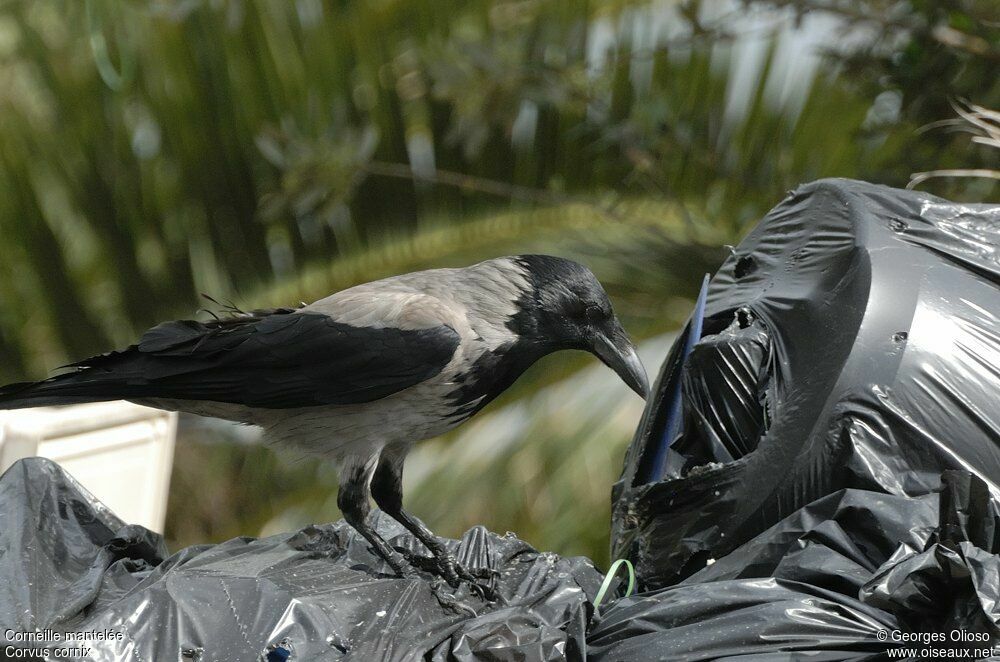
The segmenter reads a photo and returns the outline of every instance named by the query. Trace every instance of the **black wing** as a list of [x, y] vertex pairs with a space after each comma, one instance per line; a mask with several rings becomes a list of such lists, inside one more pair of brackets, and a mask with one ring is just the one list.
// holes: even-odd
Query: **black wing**
[[73, 371], [37, 383], [16, 384], [0, 389], [0, 409], [116, 399], [163, 398], [212, 401], [274, 409], [369, 402], [410, 387], [439, 373], [452, 357], [459, 343], [459, 335], [446, 325], [417, 330], [359, 327], [339, 323], [324, 314], [280, 310], [207, 322], [181, 321], [166, 322], [146, 332], [137, 345], [72, 364]]

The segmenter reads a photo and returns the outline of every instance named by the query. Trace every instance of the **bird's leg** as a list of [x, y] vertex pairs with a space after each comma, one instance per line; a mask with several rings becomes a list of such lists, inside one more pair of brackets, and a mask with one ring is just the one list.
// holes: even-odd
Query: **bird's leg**
[[347, 466], [342, 470], [337, 502], [345, 520], [366, 539], [373, 549], [392, 569], [399, 577], [404, 577], [406, 572], [397, 555], [389, 545], [368, 523], [370, 485], [378, 456], [363, 464]]
[[[432, 554], [435, 560], [436, 570], [452, 587], [458, 587], [461, 580], [467, 581], [483, 597], [490, 600], [495, 599], [495, 592], [492, 587], [479, 584], [477, 578], [464, 569], [447, 549], [440, 539], [424, 524], [404, 510], [402, 506], [402, 472], [403, 454], [392, 454], [384, 451], [373, 478], [371, 486], [372, 496], [381, 509], [400, 523], [419, 540]], [[418, 564], [417, 559], [409, 558], [410, 563]]]

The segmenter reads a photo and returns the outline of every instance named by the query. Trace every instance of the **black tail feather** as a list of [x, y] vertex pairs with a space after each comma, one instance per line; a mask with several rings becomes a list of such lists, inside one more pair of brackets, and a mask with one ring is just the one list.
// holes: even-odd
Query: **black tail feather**
[[18, 409], [36, 407], [64, 405], [115, 400], [122, 398], [110, 389], [97, 386], [89, 379], [80, 379], [81, 374], [87, 371], [75, 371], [41, 381], [15, 383], [0, 387], [0, 409]]

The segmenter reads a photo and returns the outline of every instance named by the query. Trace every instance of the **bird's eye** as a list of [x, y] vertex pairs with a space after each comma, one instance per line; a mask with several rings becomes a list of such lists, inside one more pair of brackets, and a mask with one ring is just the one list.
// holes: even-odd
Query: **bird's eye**
[[600, 307], [594, 305], [590, 305], [586, 307], [585, 315], [586, 319], [591, 322], [598, 321], [604, 318], [604, 314]]

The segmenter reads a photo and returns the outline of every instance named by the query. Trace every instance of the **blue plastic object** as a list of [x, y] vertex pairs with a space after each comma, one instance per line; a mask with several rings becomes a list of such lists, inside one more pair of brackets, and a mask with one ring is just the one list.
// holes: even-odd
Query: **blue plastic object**
[[706, 273], [694, 309], [686, 327], [685, 342], [681, 359], [679, 363], [680, 369], [672, 375], [668, 386], [669, 392], [668, 413], [664, 427], [664, 432], [653, 458], [650, 475], [646, 477], [646, 482], [658, 481], [664, 476], [670, 451], [670, 447], [680, 432], [682, 420], [681, 395], [682, 374], [684, 362], [702, 336], [704, 315], [706, 307], [710, 277]]
[[267, 662], [286, 662], [290, 656], [290, 651], [282, 647], [279, 647], [272, 650], [267, 653]]

